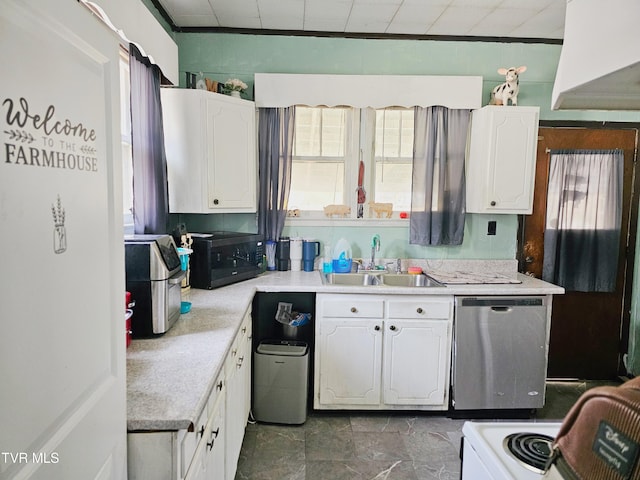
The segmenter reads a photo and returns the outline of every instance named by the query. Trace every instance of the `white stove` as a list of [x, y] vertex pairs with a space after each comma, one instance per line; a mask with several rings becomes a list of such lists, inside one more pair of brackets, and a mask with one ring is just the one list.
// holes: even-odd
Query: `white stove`
[[[543, 457], [549, 451], [551, 439], [555, 437], [561, 426], [560, 422], [474, 422], [466, 421], [462, 428], [463, 438], [462, 480], [542, 480], [543, 473], [530, 465], [516, 458], [519, 453], [514, 454], [510, 452], [507, 444], [514, 446], [520, 445], [533, 456]], [[521, 435], [527, 433], [535, 434], [531, 436]]]

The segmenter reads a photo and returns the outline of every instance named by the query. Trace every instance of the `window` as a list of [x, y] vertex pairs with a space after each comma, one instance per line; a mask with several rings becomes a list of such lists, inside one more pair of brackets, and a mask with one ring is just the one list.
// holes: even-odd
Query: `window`
[[120, 100], [121, 112], [120, 110], [122, 171], [123, 179], [123, 213], [124, 229], [125, 233], [133, 233], [134, 224], [133, 217], [133, 173], [131, 139], [130, 93], [129, 58], [128, 52], [123, 47], [120, 51]]
[[350, 136], [350, 125], [353, 115], [352, 109], [342, 108], [324, 108], [296, 107], [296, 113], [292, 168], [292, 186], [289, 199], [289, 207], [310, 212], [319, 212], [327, 204], [346, 204], [345, 191], [345, 167], [352, 152], [347, 140]]
[[412, 109], [383, 109], [376, 110], [374, 155], [375, 161], [375, 203], [393, 203], [395, 211], [409, 211], [411, 204], [411, 185], [414, 130], [414, 115]]
[[[367, 193], [367, 202], [392, 203], [394, 212], [410, 209], [413, 148], [413, 110], [404, 108], [372, 109], [360, 109], [341, 107], [312, 107], [296, 106], [291, 188], [288, 205], [290, 209], [299, 209], [301, 217], [314, 218], [323, 218], [325, 205], [346, 205], [352, 209], [349, 218], [356, 218], [357, 204], [356, 188], [358, 184], [359, 159], [365, 163], [365, 175], [363, 185]], [[364, 217], [377, 216], [364, 207]]]

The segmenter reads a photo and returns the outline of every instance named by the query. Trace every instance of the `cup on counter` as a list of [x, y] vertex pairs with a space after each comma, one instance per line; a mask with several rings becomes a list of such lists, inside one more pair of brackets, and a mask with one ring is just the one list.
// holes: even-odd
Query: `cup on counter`
[[276, 242], [272, 240], [268, 240], [266, 243], [266, 252], [267, 266], [267, 270], [272, 271], [276, 271]]
[[288, 271], [290, 268], [290, 237], [280, 237], [277, 243], [276, 248], [276, 262], [278, 271]]
[[303, 268], [305, 272], [310, 272], [314, 270], [315, 259], [320, 253], [320, 243], [317, 241], [308, 241], [304, 240], [302, 247], [302, 258]]
[[329, 244], [325, 244], [324, 247], [324, 255], [322, 259], [322, 272], [325, 273], [332, 273], [333, 269], [332, 268], [332, 260], [331, 247]]
[[290, 261], [291, 271], [300, 271], [301, 269], [303, 254], [302, 256], [303, 242], [302, 238], [290, 238]]

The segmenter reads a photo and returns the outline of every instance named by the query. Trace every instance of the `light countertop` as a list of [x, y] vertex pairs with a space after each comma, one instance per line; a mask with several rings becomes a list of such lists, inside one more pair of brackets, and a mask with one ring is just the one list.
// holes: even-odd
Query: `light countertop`
[[156, 338], [133, 340], [127, 351], [127, 426], [129, 431], [169, 431], [186, 429], [196, 422], [221, 370], [231, 344], [256, 292], [298, 292], [433, 295], [551, 295], [565, 293], [563, 288], [524, 275], [512, 273], [522, 283], [481, 285], [475, 284], [440, 287], [339, 286], [322, 284], [321, 272], [268, 272], [253, 279], [212, 290], [191, 289], [183, 299], [193, 302], [191, 311], [183, 315], [167, 333]]

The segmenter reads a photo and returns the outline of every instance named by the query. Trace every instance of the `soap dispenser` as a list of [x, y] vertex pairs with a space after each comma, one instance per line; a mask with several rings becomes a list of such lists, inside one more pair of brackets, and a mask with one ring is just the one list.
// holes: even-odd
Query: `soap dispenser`
[[337, 242], [333, 252], [332, 268], [334, 273], [350, 273], [352, 264], [352, 251], [349, 243], [346, 239], [342, 238]]

